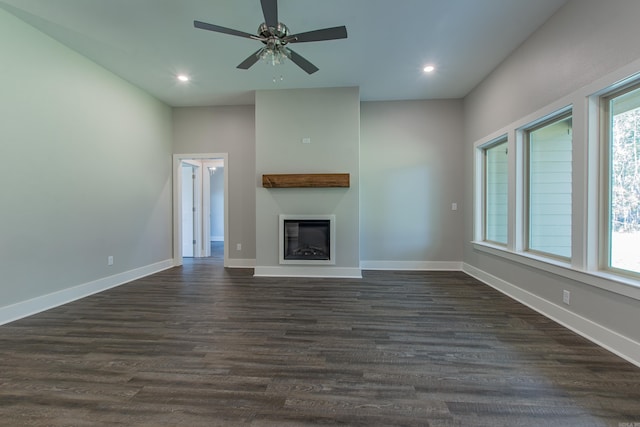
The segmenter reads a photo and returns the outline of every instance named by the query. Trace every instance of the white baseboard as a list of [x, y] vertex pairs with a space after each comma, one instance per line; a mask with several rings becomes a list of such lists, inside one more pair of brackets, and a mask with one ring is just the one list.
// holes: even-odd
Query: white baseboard
[[242, 259], [228, 258], [225, 265], [226, 268], [254, 268], [256, 263], [255, 259]]
[[170, 259], [93, 281], [37, 297], [7, 306], [0, 307], [0, 325], [4, 324], [48, 310], [68, 303], [121, 285], [146, 276], [174, 267], [174, 260]]
[[463, 264], [461, 261], [360, 261], [360, 267], [364, 270], [393, 270], [436, 271], [440, 270], [447, 271], [461, 271]]
[[558, 323], [635, 365], [640, 367], [640, 343], [633, 340], [588, 319], [572, 312], [563, 307], [551, 302], [492, 275], [465, 263], [463, 267], [463, 271], [504, 294], [516, 300], [550, 319]]
[[361, 269], [357, 268], [322, 266], [256, 266], [254, 273], [254, 277], [298, 277], [321, 278], [347, 278], [362, 279]]

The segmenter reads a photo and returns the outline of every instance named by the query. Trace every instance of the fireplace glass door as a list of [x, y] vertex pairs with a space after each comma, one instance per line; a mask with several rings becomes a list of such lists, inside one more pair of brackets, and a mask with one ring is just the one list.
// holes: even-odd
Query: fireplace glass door
[[316, 219], [286, 219], [284, 222], [284, 252], [283, 256], [285, 260], [331, 260], [330, 224], [330, 220]]

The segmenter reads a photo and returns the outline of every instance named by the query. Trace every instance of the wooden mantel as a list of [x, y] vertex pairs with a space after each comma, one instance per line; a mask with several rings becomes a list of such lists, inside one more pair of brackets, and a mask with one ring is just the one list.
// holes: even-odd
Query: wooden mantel
[[330, 173], [328, 174], [266, 174], [262, 176], [262, 184], [264, 188], [315, 188], [338, 187], [350, 187], [350, 175], [347, 173]]

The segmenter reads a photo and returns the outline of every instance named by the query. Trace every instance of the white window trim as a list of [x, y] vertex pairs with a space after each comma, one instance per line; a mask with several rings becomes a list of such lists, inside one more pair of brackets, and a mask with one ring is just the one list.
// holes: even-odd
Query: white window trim
[[[559, 120], [564, 116], [573, 118], [573, 105], [571, 104], [562, 108], [523, 126], [516, 130], [517, 150], [516, 180], [518, 183], [516, 194], [517, 199], [516, 214], [517, 227], [515, 239], [517, 243], [515, 247], [517, 251], [521, 251], [529, 253], [534, 256], [565, 262], [571, 258], [564, 257], [541, 251], [538, 251], [530, 248], [529, 234], [531, 225], [529, 224], [530, 210], [529, 198], [530, 186], [529, 180], [530, 142], [528, 135], [538, 127], [553, 123]], [[572, 158], [572, 175], [573, 173], [573, 166], [576, 160]], [[573, 199], [573, 184], [574, 180], [572, 178], [572, 201]], [[572, 220], [574, 206], [572, 204]], [[572, 153], [574, 144], [572, 139]], [[572, 254], [574, 247], [572, 241]], [[574, 230], [572, 226], [572, 236]]]
[[[599, 247], [601, 239], [602, 204], [599, 199], [601, 192], [600, 167], [601, 156], [600, 131], [600, 97], [628, 84], [640, 78], [640, 59], [629, 64], [496, 131], [474, 143], [474, 181], [473, 246], [476, 250], [590, 285], [640, 301], [640, 279], [601, 269]], [[523, 215], [522, 202], [524, 181], [522, 160], [523, 138], [522, 130], [532, 123], [571, 107], [573, 108], [573, 133], [574, 141], [572, 159], [572, 256], [570, 262], [523, 251]], [[508, 243], [506, 247], [483, 241], [483, 169], [481, 148], [504, 137], [506, 134], [510, 153], [509, 174], [509, 192]]]
[[640, 89], [640, 72], [609, 87], [591, 96], [593, 100], [589, 107], [597, 109], [594, 114], [589, 116], [597, 120], [594, 127], [597, 137], [589, 142], [597, 145], [599, 179], [596, 185], [600, 198], [597, 204], [598, 214], [597, 226], [599, 242], [598, 249], [595, 255], [597, 268], [604, 273], [616, 276], [629, 277], [638, 281], [639, 272], [633, 272], [625, 273], [625, 269], [619, 269], [610, 265], [611, 233], [610, 225], [611, 207], [611, 187], [610, 178], [611, 172], [610, 168], [611, 154], [610, 127], [605, 122], [611, 112], [606, 109], [605, 104], [606, 100], [621, 95], [620, 91], [630, 87], [635, 91]]
[[[492, 245], [504, 246], [497, 242], [490, 242], [485, 240], [486, 226], [486, 199], [485, 195], [486, 181], [486, 172], [485, 168], [486, 150], [494, 146], [502, 143], [506, 143], [509, 154], [510, 142], [508, 135], [503, 133], [486, 141], [479, 142], [474, 145], [475, 154], [474, 173], [475, 180], [474, 203], [474, 240], [485, 242]], [[507, 228], [510, 223], [508, 217]], [[511, 233], [507, 230], [508, 237]], [[507, 170], [511, 170], [510, 164]], [[510, 203], [510, 198], [508, 198], [508, 203]], [[509, 187], [508, 195], [511, 189]], [[508, 240], [506, 245], [508, 248]]]

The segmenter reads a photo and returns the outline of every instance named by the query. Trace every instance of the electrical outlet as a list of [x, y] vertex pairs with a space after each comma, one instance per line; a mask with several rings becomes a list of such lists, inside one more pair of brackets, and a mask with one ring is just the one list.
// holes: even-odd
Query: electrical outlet
[[451, 208], [452, 211], [457, 211], [458, 207], [457, 203], [452, 203]]
[[114, 257], [112, 256], [108, 256], [107, 263], [108, 266], [112, 266], [114, 263]]
[[239, 242], [236, 246], [236, 250], [239, 251], [243, 250], [242, 249], [242, 246]]
[[571, 304], [570, 303], [570, 291], [566, 290], [563, 290], [563, 303], [567, 305]]

